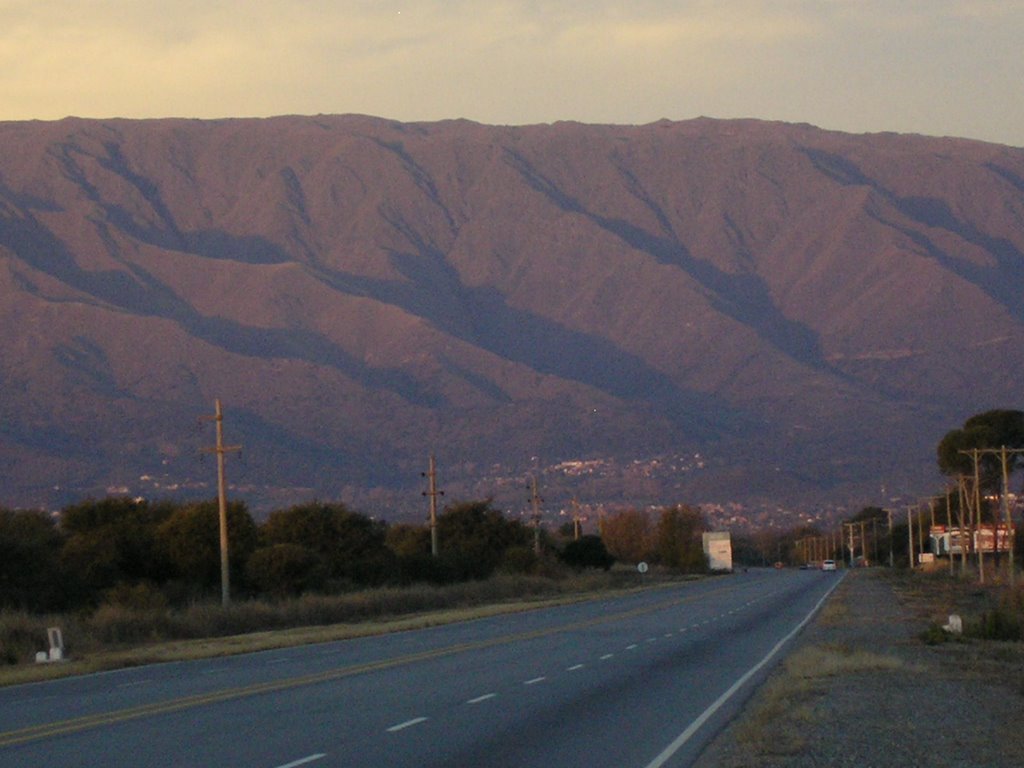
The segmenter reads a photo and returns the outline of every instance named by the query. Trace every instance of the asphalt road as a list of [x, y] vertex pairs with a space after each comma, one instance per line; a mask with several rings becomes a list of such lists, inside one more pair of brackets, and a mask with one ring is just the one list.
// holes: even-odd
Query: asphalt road
[[0, 689], [0, 767], [73, 766], [181, 766], [266, 768], [390, 766], [499, 768], [560, 766], [661, 768], [689, 765], [787, 650], [788, 643], [842, 578], [841, 572], [752, 571], [630, 595], [411, 632], [203, 661], [160, 665]]

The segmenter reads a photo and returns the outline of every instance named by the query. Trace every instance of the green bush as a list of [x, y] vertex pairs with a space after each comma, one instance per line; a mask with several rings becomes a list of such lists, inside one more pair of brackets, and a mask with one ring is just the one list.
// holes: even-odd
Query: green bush
[[561, 553], [561, 559], [567, 565], [576, 569], [591, 568], [609, 570], [615, 561], [614, 557], [609, 553], [600, 537], [593, 535], [584, 535], [580, 539], [569, 542]]
[[982, 613], [981, 618], [970, 634], [981, 639], [1005, 641], [1019, 641], [1024, 640], [1024, 632], [1022, 632], [1022, 623], [1020, 614], [1009, 610], [1002, 605], [992, 610]]
[[47, 632], [48, 621], [43, 617], [22, 612], [2, 611], [0, 615], [0, 664], [11, 665], [33, 661], [37, 652], [44, 650], [48, 647]]
[[247, 563], [246, 570], [248, 583], [256, 590], [271, 596], [281, 597], [321, 589], [326, 582], [327, 568], [321, 557], [315, 552], [301, 545], [288, 543], [281, 543], [258, 549], [252, 555]]
[[950, 638], [949, 634], [936, 622], [932, 622], [920, 635], [922, 642], [927, 645], [939, 645], [947, 642]]

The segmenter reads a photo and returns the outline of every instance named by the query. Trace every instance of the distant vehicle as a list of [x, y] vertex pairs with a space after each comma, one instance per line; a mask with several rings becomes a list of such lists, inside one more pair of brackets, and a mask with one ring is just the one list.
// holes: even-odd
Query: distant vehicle
[[809, 570], [813, 569], [813, 564], [809, 563], [803, 563], [798, 567], [802, 570]]
[[822, 561], [821, 570], [826, 571], [836, 571], [836, 564], [835, 560], [829, 559]]

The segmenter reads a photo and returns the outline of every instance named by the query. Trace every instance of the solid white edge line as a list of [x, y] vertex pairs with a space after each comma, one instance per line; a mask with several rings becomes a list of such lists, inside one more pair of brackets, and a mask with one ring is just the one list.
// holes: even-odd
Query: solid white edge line
[[294, 768], [325, 758], [327, 753], [318, 753], [300, 759], [277, 767], [278, 768]]
[[843, 579], [841, 578], [834, 583], [799, 624], [775, 644], [768, 654], [742, 676], [714, 702], [650, 763], [644, 768], [661, 768], [688, 740], [752, 677], [772, 659], [785, 644], [803, 629]]
[[424, 722], [428, 719], [425, 717], [418, 717], [387, 728], [387, 731], [393, 733]]

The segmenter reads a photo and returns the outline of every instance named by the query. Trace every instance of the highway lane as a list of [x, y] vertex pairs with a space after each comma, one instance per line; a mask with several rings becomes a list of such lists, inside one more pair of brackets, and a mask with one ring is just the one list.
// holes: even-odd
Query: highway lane
[[[196, 662], [160, 665], [0, 690], [0, 766], [348, 766], [636, 766], [640, 768], [687, 765], [777, 659], [767, 656], [802, 624], [842, 575], [803, 571], [754, 571], [631, 595], [406, 633]], [[747, 675], [750, 681], [723, 699]]]

